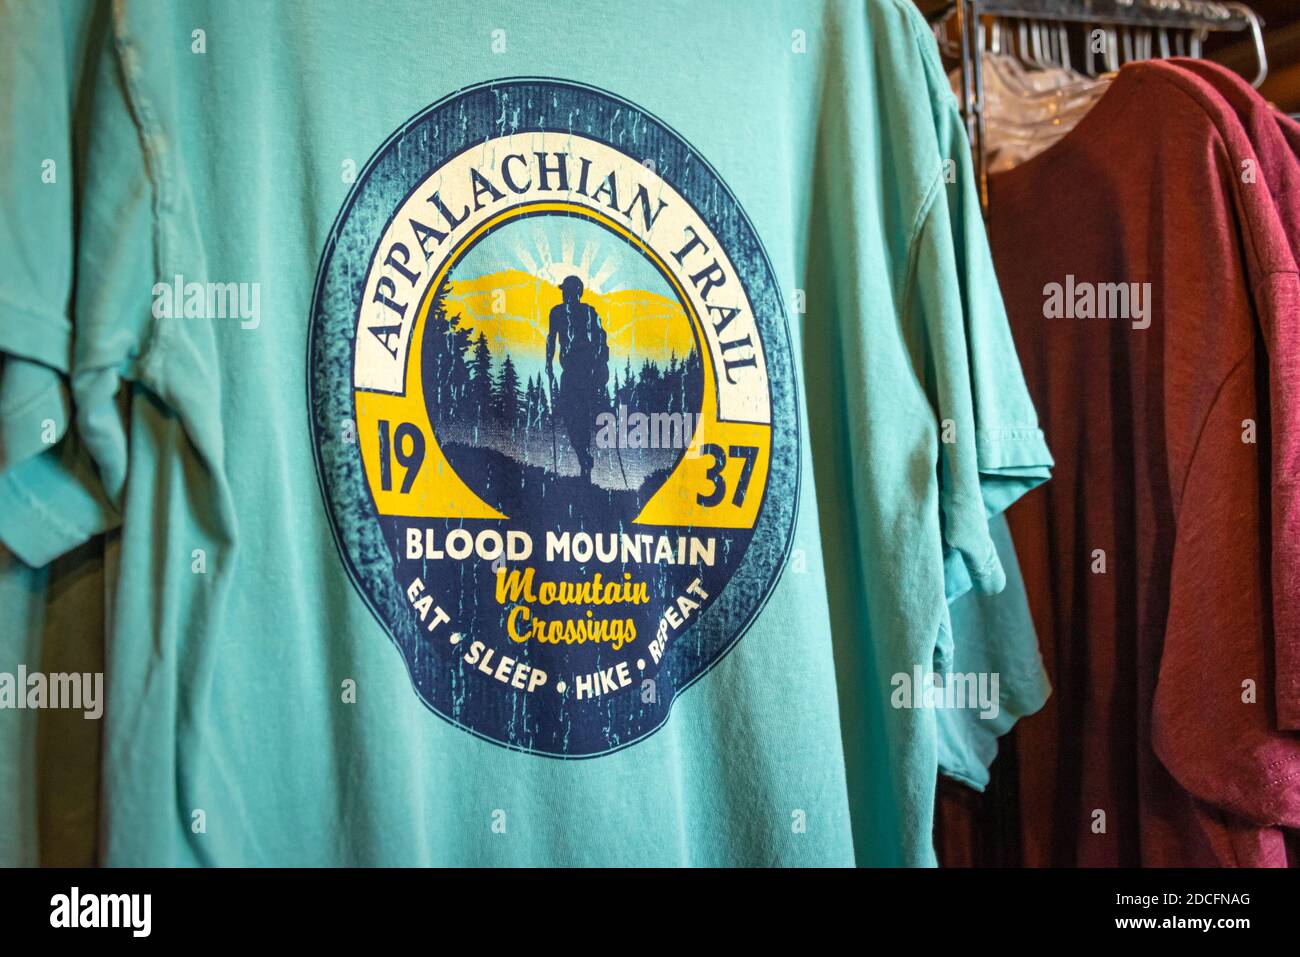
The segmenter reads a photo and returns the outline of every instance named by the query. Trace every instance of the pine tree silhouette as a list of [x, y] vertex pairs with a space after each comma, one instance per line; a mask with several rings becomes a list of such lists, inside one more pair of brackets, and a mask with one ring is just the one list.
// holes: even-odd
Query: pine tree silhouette
[[437, 414], [441, 419], [449, 416], [455, 404], [464, 397], [469, 380], [469, 372], [465, 357], [473, 344], [469, 330], [461, 326], [461, 317], [451, 314], [450, 302], [451, 290], [449, 278], [444, 277], [434, 294], [426, 333], [425, 358], [425, 392], [435, 400]]
[[493, 399], [494, 411], [500, 423], [513, 432], [519, 425], [521, 400], [517, 370], [511, 356], [507, 353], [504, 358], [500, 375], [497, 381]]
[[476, 424], [481, 427], [486, 424], [491, 414], [494, 386], [492, 372], [492, 356], [484, 333], [480, 332], [474, 344], [472, 356], [469, 363], [469, 376], [467, 393], [468, 403]]

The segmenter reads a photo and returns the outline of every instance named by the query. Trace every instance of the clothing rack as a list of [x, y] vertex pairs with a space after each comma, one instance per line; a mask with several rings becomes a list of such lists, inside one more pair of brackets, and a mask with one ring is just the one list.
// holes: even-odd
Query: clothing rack
[[[961, 108], [973, 150], [981, 206], [988, 217], [987, 154], [984, 122], [984, 92], [981, 54], [984, 44], [983, 16], [1032, 24], [1035, 31], [1054, 23], [1063, 32], [1066, 24], [1081, 24], [1105, 31], [1107, 45], [1106, 62], [1118, 62], [1121, 43], [1127, 60], [1142, 59], [1173, 54], [1199, 56], [1202, 42], [1210, 32], [1251, 32], [1259, 68], [1253, 84], [1260, 87], [1268, 72], [1260, 17], [1242, 3], [1222, 0], [957, 0], [946, 9], [945, 17], [955, 15], [960, 29]], [[1178, 33], [1177, 42], [1170, 44], [1169, 32]], [[1060, 49], [1069, 50], [1062, 32]]]

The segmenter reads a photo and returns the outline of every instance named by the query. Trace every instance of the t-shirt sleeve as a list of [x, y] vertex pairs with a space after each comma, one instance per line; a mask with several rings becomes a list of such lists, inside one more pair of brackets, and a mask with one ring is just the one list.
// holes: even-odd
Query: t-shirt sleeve
[[1025, 384], [996, 277], [978, 197], [968, 143], [954, 97], [936, 55], [925, 58], [943, 167], [932, 192], [913, 246], [907, 295], [908, 324], [922, 331], [927, 389], [940, 424], [940, 503], [945, 555], [945, 582], [949, 602], [973, 588], [985, 593], [1001, 592], [1007, 579], [989, 530], [989, 519], [1050, 476], [1052, 460]]
[[967, 681], [966, 702], [976, 702], [974, 707], [936, 709], [939, 738], [939, 763], [942, 774], [982, 792], [990, 781], [989, 769], [998, 752], [998, 739], [1010, 731], [1018, 719], [1035, 713], [1046, 704], [1051, 689], [1041, 656], [1024, 585], [1006, 517], [999, 515], [990, 520], [992, 536], [1008, 580], [1002, 593], [992, 596], [971, 592], [953, 602], [950, 611], [954, 643], [952, 669], [955, 681]]
[[1002, 512], [1019, 497], [1048, 478], [1052, 462], [1024, 381], [993, 265], [974, 180], [969, 142], [944, 79], [936, 74], [931, 83], [944, 166], [944, 187], [937, 195], [918, 252], [918, 264], [930, 262], [932, 271], [915, 277], [919, 320], [937, 327], [932, 396], [941, 419], [940, 497], [945, 546], [945, 587], [949, 603], [949, 633], [939, 635], [934, 666], [952, 681], [976, 680], [979, 706], [936, 710], [940, 771], [981, 792], [987, 785], [999, 740], [1020, 718], [1041, 710], [1051, 692], [1011, 537]]
[[[72, 129], [75, 40], [68, 35], [78, 27], [65, 22], [58, 4], [16, 4], [6, 9], [4, 27], [0, 32], [0, 176], [0, 262], [0, 347], [7, 362], [21, 359], [66, 374], [70, 362], [71, 330], [68, 309], [73, 263], [72, 234], [74, 185], [72, 154]], [[57, 379], [51, 375], [40, 382], [46, 389], [57, 390]], [[6, 407], [13, 407], [16, 400], [11, 386], [6, 395]]]
[[1260, 541], [1262, 536], [1260, 462], [1253, 445], [1241, 441], [1242, 422], [1254, 414], [1257, 401], [1253, 365], [1244, 357], [1220, 388], [1199, 433], [1192, 462], [1183, 482], [1169, 584], [1170, 599], [1151, 715], [1153, 746], [1162, 763], [1187, 792], [1217, 809], [1262, 826], [1300, 828], [1300, 745], [1297, 736], [1274, 730], [1265, 695], [1270, 628], [1266, 576], [1261, 565]]
[[116, 514], [102, 494], [95, 469], [72, 426], [73, 308], [80, 162], [78, 131], [89, 108], [89, 87], [83, 82], [106, 38], [102, 16], [95, 6], [79, 3], [18, 4], [6, 9], [0, 40], [0, 171], [0, 348], [0, 539], [25, 562], [36, 567], [116, 523]]
[[17, 5], [6, 12], [5, 30], [0, 31], [0, 123], [12, 128], [0, 153], [0, 204], [6, 211], [0, 231], [0, 258], [17, 266], [0, 274], [0, 435], [5, 440], [0, 466], [0, 540], [27, 564], [41, 566], [121, 522], [116, 504], [126, 475], [126, 428], [120, 405], [119, 384], [141, 355], [150, 312], [154, 190], [126, 87], [127, 77], [108, 6], [78, 3]]

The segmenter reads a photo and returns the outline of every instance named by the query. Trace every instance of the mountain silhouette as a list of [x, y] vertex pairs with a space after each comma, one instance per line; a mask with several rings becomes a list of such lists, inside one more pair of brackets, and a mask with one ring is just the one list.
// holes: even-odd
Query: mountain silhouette
[[[495, 353], [506, 347], [517, 356], [541, 357], [544, 351], [549, 310], [562, 300], [559, 286], [520, 270], [505, 270], [469, 279], [451, 278], [447, 300], [447, 312], [458, 315], [462, 326], [475, 337], [482, 332]], [[684, 356], [695, 349], [695, 341], [685, 312], [678, 301], [646, 290], [619, 290], [603, 294], [585, 290], [582, 300], [593, 306], [603, 319], [611, 355], [620, 361], [629, 357], [638, 365], [644, 358], [662, 363], [673, 355]]]

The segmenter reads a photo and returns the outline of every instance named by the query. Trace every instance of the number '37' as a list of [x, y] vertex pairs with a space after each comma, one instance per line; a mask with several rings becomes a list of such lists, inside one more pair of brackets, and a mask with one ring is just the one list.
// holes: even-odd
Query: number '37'
[[731, 503], [738, 507], [743, 505], [758, 455], [758, 447], [733, 445], [725, 450], [717, 444], [707, 443], [700, 447], [701, 455], [710, 456], [713, 461], [706, 474], [706, 478], [711, 484], [711, 489], [706, 493], [697, 494], [697, 502], [706, 507], [714, 507], [721, 503], [726, 496], [726, 485], [724, 473], [729, 457], [744, 459], [739, 476], [731, 496]]

